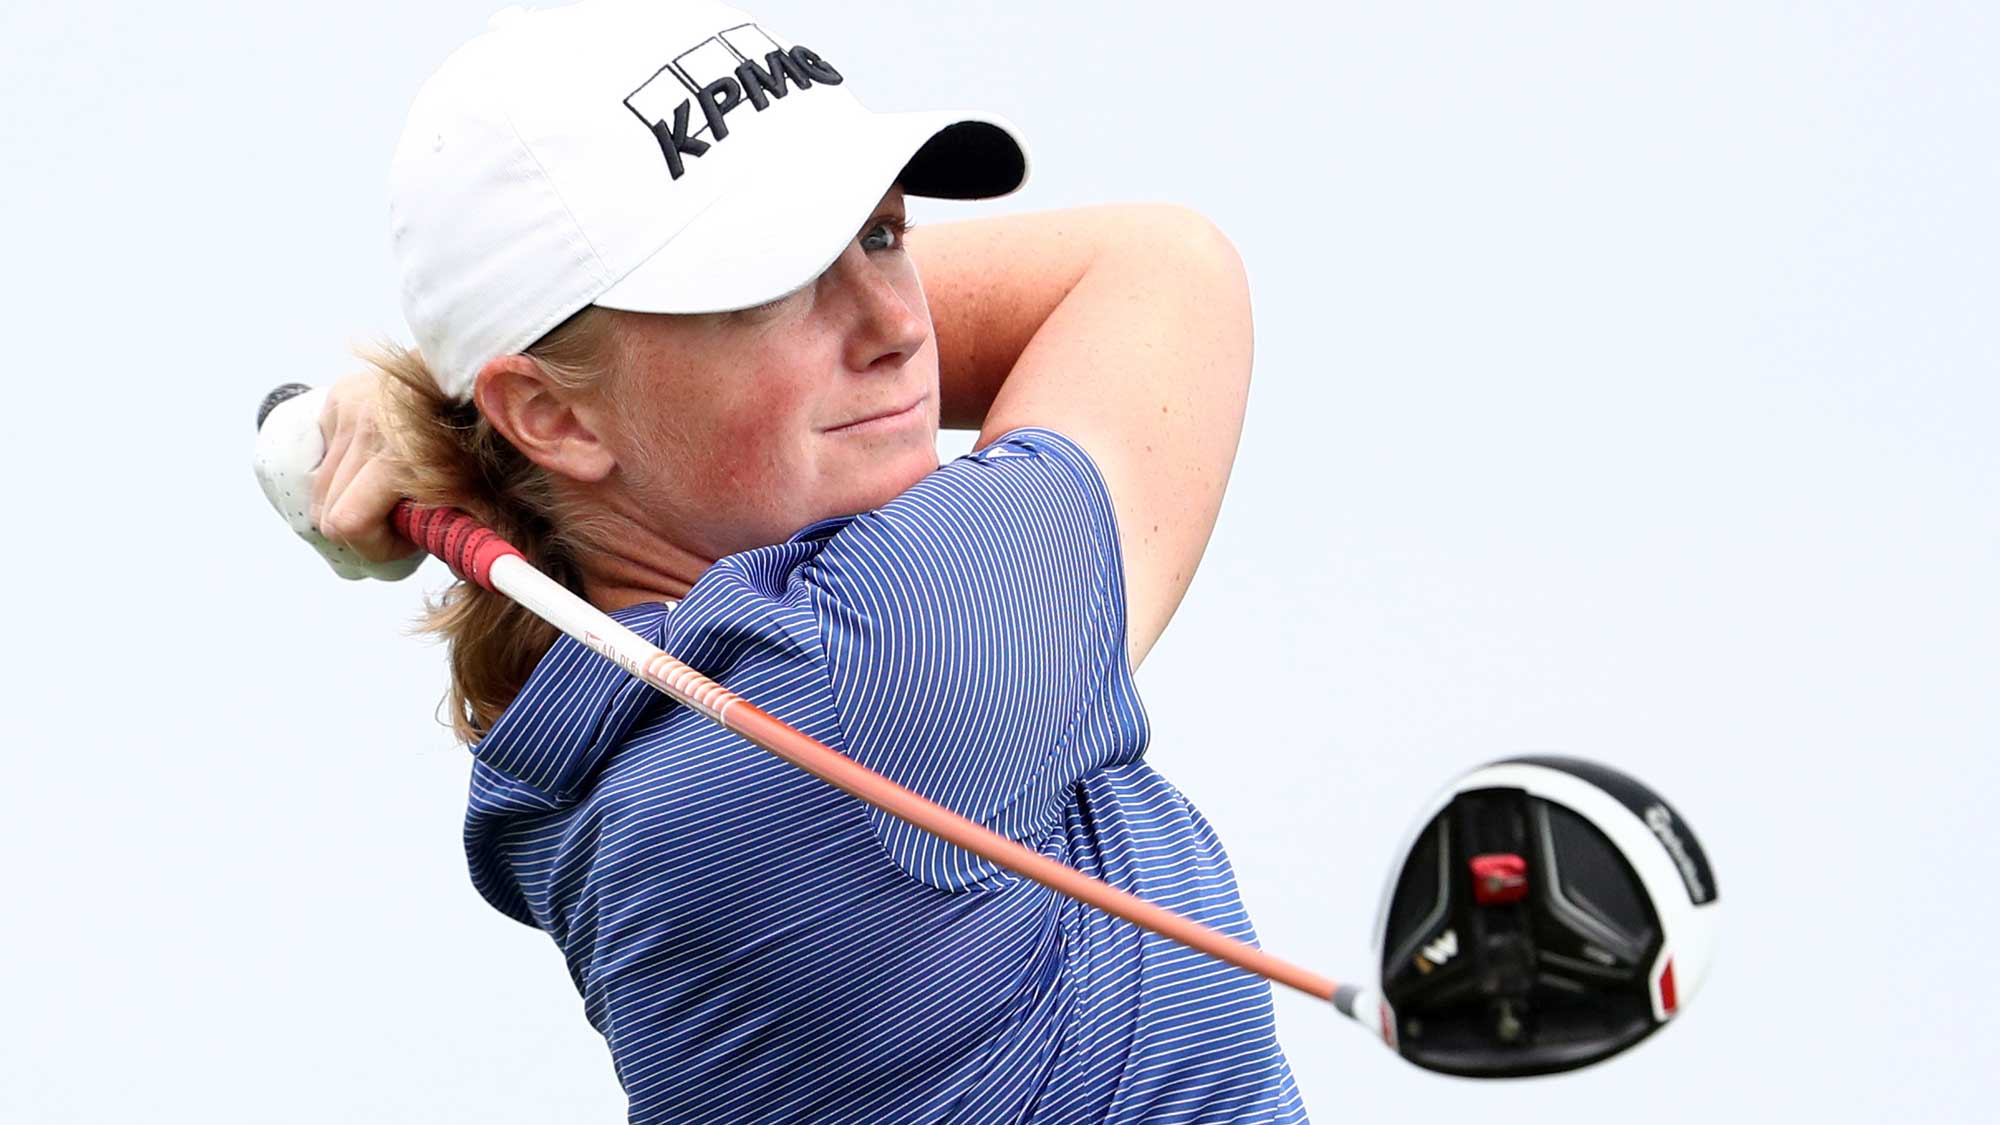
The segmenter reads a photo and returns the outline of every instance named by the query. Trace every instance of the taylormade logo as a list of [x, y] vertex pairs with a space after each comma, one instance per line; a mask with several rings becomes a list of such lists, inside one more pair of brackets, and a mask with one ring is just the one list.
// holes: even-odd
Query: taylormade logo
[[1673, 816], [1663, 805], [1655, 804], [1648, 807], [1643, 814], [1644, 821], [1666, 848], [1679, 867], [1693, 899], [1698, 903], [1706, 899], [1709, 895], [1699, 876], [1697, 867], [1688, 852], [1685, 844], [1673, 827]]
[[[672, 178], [677, 181], [686, 172], [685, 157], [699, 157], [729, 136], [727, 115], [746, 103], [761, 113], [795, 89], [804, 90], [815, 84], [839, 85], [844, 77], [814, 52], [800, 45], [784, 49], [752, 23], [717, 33], [678, 55], [623, 102], [651, 131], [658, 142]], [[702, 123], [694, 120], [698, 108]]]

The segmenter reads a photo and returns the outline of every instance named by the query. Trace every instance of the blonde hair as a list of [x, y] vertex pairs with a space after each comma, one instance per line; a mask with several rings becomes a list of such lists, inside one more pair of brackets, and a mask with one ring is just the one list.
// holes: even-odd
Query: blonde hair
[[[420, 504], [458, 507], [476, 517], [522, 551], [529, 562], [579, 595], [583, 593], [582, 553], [590, 546], [588, 521], [562, 504], [551, 473], [530, 461], [470, 403], [447, 398], [420, 354], [391, 342], [362, 349], [360, 356], [387, 378], [382, 410], [389, 449], [406, 496]], [[483, 736], [520, 690], [559, 632], [504, 595], [459, 580], [428, 606], [418, 630], [444, 638], [449, 648], [451, 680], [447, 698], [455, 734], [469, 746]], [[559, 389], [587, 392], [605, 390], [615, 348], [613, 312], [587, 305], [524, 351]]]

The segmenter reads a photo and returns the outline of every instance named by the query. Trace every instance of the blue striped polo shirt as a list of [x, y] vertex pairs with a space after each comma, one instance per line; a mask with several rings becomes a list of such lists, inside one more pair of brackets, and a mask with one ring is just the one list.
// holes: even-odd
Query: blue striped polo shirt
[[[1306, 1116], [1277, 1039], [1267, 983], [1077, 903], [934, 839], [804, 773], [662, 696], [572, 640], [561, 638], [475, 752], [465, 839], [473, 882], [497, 910], [548, 933], [561, 950], [589, 1020], [605, 1037], [634, 1122], [1125, 1123], [1305, 1122]], [[1024, 429], [942, 467], [878, 511], [814, 524], [784, 543], [720, 559], [677, 606], [637, 605], [614, 614], [626, 626], [769, 712], [876, 771], [1050, 857], [1249, 941], [1256, 940], [1223, 848], [1202, 815], [1143, 759], [1150, 731], [1126, 661], [1122, 567], [1112, 506], [1099, 473], [1078, 445], [1047, 429]]]

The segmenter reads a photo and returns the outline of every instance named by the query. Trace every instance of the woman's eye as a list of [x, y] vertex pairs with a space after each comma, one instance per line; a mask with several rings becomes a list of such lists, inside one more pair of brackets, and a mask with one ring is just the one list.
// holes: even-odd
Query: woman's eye
[[865, 231], [861, 239], [861, 244], [864, 250], [871, 252], [895, 249], [901, 246], [906, 224], [900, 220], [891, 218], [878, 221]]

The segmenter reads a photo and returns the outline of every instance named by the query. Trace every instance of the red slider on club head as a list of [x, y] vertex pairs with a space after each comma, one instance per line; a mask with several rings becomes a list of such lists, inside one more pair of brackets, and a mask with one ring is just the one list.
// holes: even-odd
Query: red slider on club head
[[1473, 878], [1473, 890], [1476, 901], [1484, 907], [1518, 902], [1527, 895], [1528, 884], [1525, 860], [1521, 856], [1503, 853], [1473, 856], [1469, 861]]

